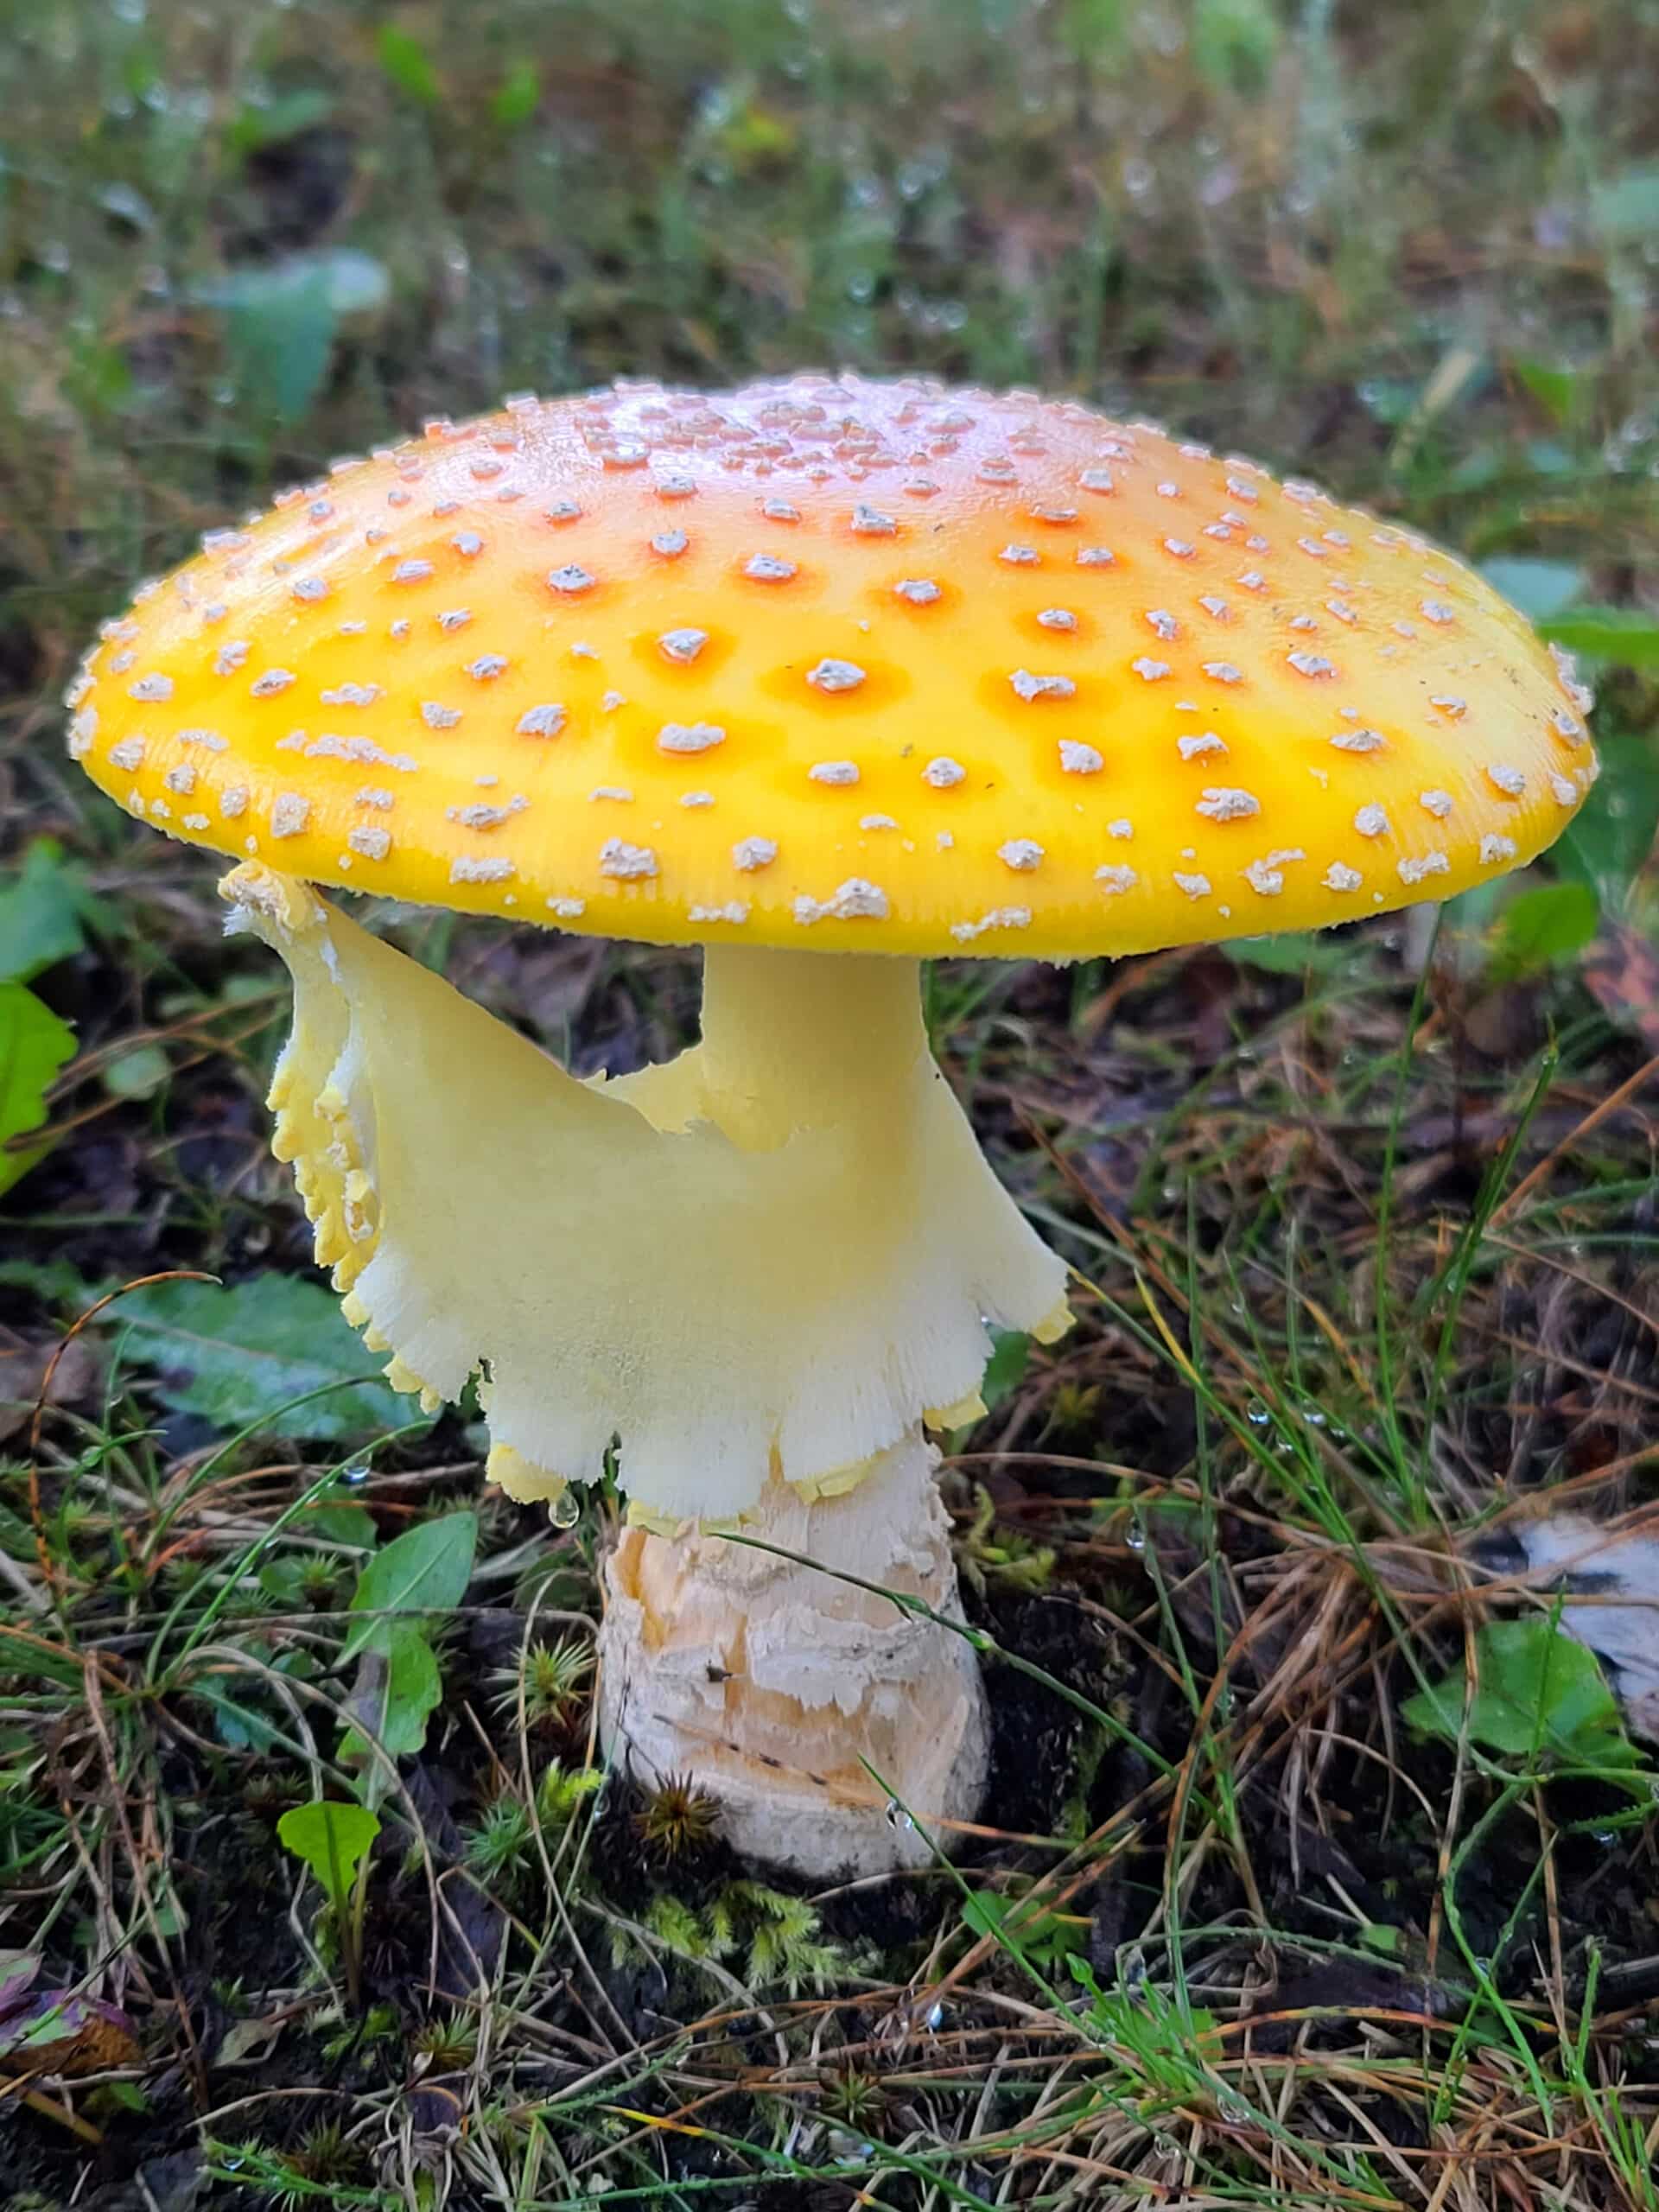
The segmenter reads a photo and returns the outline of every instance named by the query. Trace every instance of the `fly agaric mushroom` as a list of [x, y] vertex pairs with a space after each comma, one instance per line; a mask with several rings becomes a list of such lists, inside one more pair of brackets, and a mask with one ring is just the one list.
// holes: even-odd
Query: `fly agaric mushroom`
[[[293, 970], [296, 1021], [271, 1090], [277, 1131], [350, 1319], [430, 1406], [480, 1375], [494, 1479], [514, 1497], [560, 1503], [616, 1449], [630, 1522], [608, 1564], [601, 1721], [611, 1749], [656, 1774], [694, 1770], [742, 1851], [819, 1872], [921, 1858], [931, 1826], [972, 1817], [986, 1774], [986, 1713], [968, 1646], [947, 1629], [857, 1586], [884, 1586], [953, 1616], [957, 1588], [926, 1431], [969, 1416], [994, 1324], [1052, 1339], [1066, 1326], [1063, 1269], [996, 1185], [925, 1046], [918, 962], [929, 954], [1071, 958], [1332, 923], [1459, 891], [1542, 850], [1578, 808], [1594, 773], [1580, 691], [1487, 585], [1439, 549], [1243, 461], [1036, 397], [806, 376], [715, 397], [635, 385], [505, 411], [336, 466], [203, 551], [105, 630], [71, 691], [71, 753], [134, 816], [242, 860], [224, 894]], [[314, 883], [705, 951], [702, 1041], [675, 1061], [607, 1083], [583, 1083], [313, 893]], [[857, 1582], [722, 1537], [730, 1526]], [[889, 1788], [924, 1827], [883, 1818]]]

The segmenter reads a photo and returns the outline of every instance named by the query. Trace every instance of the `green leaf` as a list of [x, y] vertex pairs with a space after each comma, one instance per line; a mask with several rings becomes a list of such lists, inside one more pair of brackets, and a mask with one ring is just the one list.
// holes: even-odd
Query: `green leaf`
[[1363, 1948], [1385, 1956], [1398, 1957], [1405, 1955], [1405, 1942], [1403, 1930], [1390, 1923], [1366, 1923], [1360, 1929], [1357, 1941]]
[[53, 1138], [30, 1147], [10, 1149], [11, 1141], [41, 1128], [47, 1117], [46, 1090], [59, 1071], [73, 1055], [76, 1039], [69, 1027], [19, 982], [0, 982], [0, 1193], [10, 1188], [50, 1149]]
[[1061, 36], [1065, 46], [1080, 60], [1103, 67], [1121, 54], [1128, 43], [1128, 10], [1126, 0], [1066, 0], [1061, 22]]
[[312, 1541], [346, 1549], [372, 1552], [379, 1541], [372, 1515], [343, 1490], [333, 1487], [315, 1497], [302, 1510], [291, 1527], [291, 1533]]
[[1618, 898], [1643, 867], [1659, 827], [1659, 754], [1645, 738], [1630, 733], [1613, 731], [1599, 739], [1601, 774], [1586, 802], [1553, 851], [1556, 868], [1596, 887], [1608, 904]]
[[240, 391], [250, 405], [262, 408], [285, 423], [302, 418], [319, 392], [331, 366], [335, 340], [343, 319], [377, 311], [390, 296], [391, 279], [382, 262], [359, 250], [342, 247], [289, 256], [280, 260], [237, 268], [218, 281], [198, 287], [193, 296], [225, 311], [226, 346]]
[[345, 1662], [370, 1649], [388, 1650], [401, 1614], [443, 1615], [460, 1603], [471, 1577], [477, 1535], [477, 1516], [472, 1511], [461, 1511], [415, 1526], [385, 1547], [362, 1570], [350, 1609], [359, 1618], [349, 1633], [340, 1657]]
[[[264, 1434], [340, 1440], [402, 1425], [408, 1420], [408, 1403], [368, 1372], [372, 1362], [340, 1314], [334, 1295], [317, 1282], [271, 1272], [226, 1288], [204, 1282], [174, 1281], [132, 1293], [111, 1312], [111, 1325], [128, 1328], [130, 1350], [157, 1371], [158, 1394], [170, 1408], [194, 1413], [227, 1431], [256, 1425]], [[301, 1406], [289, 1402], [331, 1383], [341, 1386]]]
[[101, 1077], [105, 1089], [113, 1096], [132, 1099], [149, 1098], [168, 1081], [171, 1065], [162, 1047], [154, 1043], [137, 1045], [105, 1063]]
[[1498, 557], [1480, 563], [1481, 572], [1490, 584], [1535, 623], [1571, 606], [1579, 597], [1584, 587], [1584, 571], [1572, 563], [1528, 557]]
[[982, 1377], [979, 1393], [988, 1412], [1006, 1400], [1023, 1382], [1028, 1365], [1032, 1339], [1022, 1332], [993, 1329], [994, 1348]]
[[303, 1860], [320, 1881], [337, 1911], [345, 1905], [358, 1868], [380, 1832], [380, 1823], [375, 1814], [359, 1804], [314, 1801], [285, 1812], [277, 1823], [277, 1837], [289, 1851]]
[[315, 266], [279, 266], [267, 271], [244, 272], [228, 299], [227, 346], [238, 391], [250, 406], [270, 413], [284, 423], [302, 418], [321, 389], [330, 366], [338, 319], [325, 272]]
[[992, 1938], [1001, 1946], [1039, 1965], [1050, 1967], [1087, 1951], [1087, 1924], [1080, 1918], [1067, 1919], [1028, 1899], [1009, 1900], [992, 1891], [982, 1891], [968, 1895], [962, 1902], [963, 1920], [977, 1934]]
[[[1593, 1654], [1540, 1613], [1518, 1619], [1488, 1623], [1475, 1634], [1476, 1687], [1466, 1719], [1469, 1739], [1490, 1751], [1506, 1756], [1529, 1756], [1536, 1745], [1551, 1763], [1580, 1769], [1629, 1768], [1642, 1764]], [[1410, 1727], [1456, 1743], [1464, 1732], [1466, 1669], [1461, 1659], [1437, 1686], [1407, 1700], [1402, 1711]]]
[[1510, 901], [1501, 915], [1491, 963], [1495, 976], [1506, 981], [1541, 973], [1553, 963], [1576, 955], [1595, 938], [1600, 918], [1600, 902], [1594, 888], [1582, 880], [1572, 880], [1541, 885], [1521, 891]]
[[245, 103], [228, 126], [226, 145], [232, 154], [241, 158], [274, 144], [281, 143], [322, 124], [335, 111], [335, 96], [318, 87], [295, 89], [261, 104]]
[[382, 27], [375, 46], [382, 70], [400, 92], [423, 105], [436, 105], [442, 98], [442, 86], [427, 48], [418, 38], [399, 26], [389, 23]]
[[99, 1294], [77, 1266], [64, 1259], [37, 1261], [10, 1259], [0, 1261], [0, 1287], [29, 1289], [43, 1302], [55, 1306], [73, 1306], [81, 1308], [91, 1303]]
[[1192, 32], [1192, 57], [1200, 73], [1212, 84], [1249, 92], [1257, 92], [1265, 83], [1277, 49], [1280, 35], [1278, 24], [1265, 0], [1197, 0]]
[[1599, 226], [1611, 238], [1644, 245], [1659, 232], [1659, 162], [1647, 161], [1630, 163], [1609, 182], [1594, 187], [1591, 199]]
[[1566, 425], [1578, 410], [1586, 381], [1582, 372], [1533, 359], [1517, 359], [1510, 365], [1516, 378], [1558, 425]]
[[1540, 632], [1546, 639], [1577, 653], [1643, 670], [1659, 667], [1659, 621], [1650, 613], [1634, 608], [1580, 605], [1553, 613], [1538, 623]]
[[0, 982], [27, 982], [49, 966], [79, 951], [83, 942], [81, 916], [87, 897], [84, 871], [73, 863], [67, 863], [55, 840], [42, 838], [32, 842], [11, 880], [0, 888]]
[[1332, 970], [1351, 957], [1351, 948], [1345, 939], [1329, 931], [1286, 931], [1278, 936], [1231, 939], [1222, 948], [1235, 963], [1271, 973], [1297, 975]]
[[518, 129], [531, 118], [541, 101], [542, 86], [539, 72], [529, 61], [518, 60], [509, 68], [492, 101], [491, 112], [495, 124], [505, 131]]
[[[369, 1729], [392, 1758], [413, 1756], [423, 1748], [429, 1716], [441, 1701], [442, 1691], [439, 1663], [422, 1629], [410, 1624], [392, 1624], [381, 1646], [363, 1654], [364, 1680], [351, 1699], [348, 1712], [359, 1726]], [[387, 1785], [384, 1770], [372, 1756], [363, 1736], [354, 1731], [343, 1740], [340, 1754], [342, 1763], [365, 1765], [365, 1796], [374, 1803]]]

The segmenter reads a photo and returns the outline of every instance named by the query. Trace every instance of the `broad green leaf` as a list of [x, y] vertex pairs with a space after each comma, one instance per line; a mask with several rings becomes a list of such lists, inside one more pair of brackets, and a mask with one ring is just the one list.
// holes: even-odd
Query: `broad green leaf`
[[1580, 880], [1570, 880], [1535, 886], [1520, 892], [1507, 904], [1501, 915], [1491, 963], [1495, 974], [1503, 979], [1516, 978], [1540, 973], [1553, 963], [1575, 955], [1595, 938], [1600, 918], [1600, 902], [1593, 887]]
[[542, 98], [541, 75], [531, 63], [521, 60], [510, 67], [491, 103], [492, 117], [499, 127], [509, 130], [519, 128], [533, 116]]
[[987, 1363], [979, 1391], [988, 1412], [1006, 1400], [1023, 1382], [1029, 1362], [1031, 1338], [1020, 1331], [993, 1330], [994, 1349]]
[[[263, 1433], [334, 1440], [401, 1425], [409, 1419], [410, 1402], [372, 1376], [372, 1360], [344, 1320], [334, 1295], [317, 1282], [270, 1272], [229, 1287], [175, 1281], [135, 1292], [111, 1312], [111, 1325], [128, 1328], [128, 1352], [156, 1370], [159, 1395], [172, 1408], [197, 1414], [224, 1430], [257, 1425]], [[330, 1383], [341, 1386], [297, 1407], [288, 1402]]]
[[428, 49], [417, 37], [397, 25], [389, 23], [381, 28], [376, 42], [377, 53], [382, 69], [391, 82], [408, 97], [424, 105], [435, 105], [442, 98], [442, 86]]
[[351, 1610], [359, 1617], [349, 1633], [341, 1656], [347, 1661], [367, 1649], [388, 1649], [398, 1624], [397, 1615], [442, 1616], [460, 1603], [471, 1577], [477, 1532], [476, 1514], [464, 1510], [415, 1526], [385, 1547], [361, 1571]]
[[334, 1487], [313, 1499], [301, 1512], [290, 1532], [312, 1541], [346, 1549], [372, 1552], [379, 1540], [372, 1515], [346, 1491]]
[[1276, 936], [1229, 940], [1223, 949], [1235, 963], [1271, 973], [1294, 975], [1332, 970], [1351, 958], [1351, 947], [1347, 939], [1328, 931], [1287, 931]]
[[395, 1756], [410, 1756], [419, 1751], [424, 1745], [428, 1719], [442, 1699], [442, 1681], [437, 1659], [424, 1635], [413, 1626], [395, 1627], [386, 1646], [387, 1675], [384, 1716], [378, 1733], [386, 1750]]
[[[1552, 1764], [1598, 1769], [1632, 1767], [1641, 1763], [1594, 1655], [1541, 1613], [1517, 1619], [1488, 1623], [1475, 1633], [1476, 1686], [1465, 1722], [1470, 1739], [1489, 1751], [1508, 1756], [1529, 1755], [1536, 1745]], [[1466, 1669], [1460, 1659], [1439, 1684], [1407, 1700], [1402, 1714], [1413, 1729], [1457, 1742], [1465, 1730]]]
[[359, 250], [343, 247], [289, 256], [276, 262], [244, 266], [197, 291], [195, 296], [226, 314], [226, 344], [240, 391], [250, 404], [263, 407], [283, 421], [296, 421], [308, 410], [327, 374], [339, 325], [348, 316], [374, 312], [390, 295], [390, 277], [383, 264]]
[[11, 1149], [11, 1141], [41, 1128], [47, 1118], [46, 1091], [60, 1068], [74, 1055], [75, 1038], [70, 1028], [20, 982], [0, 982], [0, 1193], [10, 1188], [49, 1150], [53, 1140]]
[[[376, 1737], [392, 1758], [413, 1756], [423, 1748], [429, 1716], [442, 1700], [442, 1680], [437, 1660], [423, 1632], [415, 1625], [393, 1624], [381, 1648], [364, 1652], [361, 1662], [365, 1676], [346, 1707], [353, 1719]], [[389, 1784], [382, 1763], [375, 1759], [363, 1737], [353, 1730], [342, 1742], [340, 1756], [343, 1764], [363, 1766], [364, 1795], [370, 1804], [377, 1803]]]
[[1659, 752], [1643, 736], [1617, 731], [1603, 736], [1598, 744], [1602, 773], [1589, 797], [1554, 849], [1552, 859], [1559, 873], [1574, 875], [1595, 887], [1609, 904], [1621, 894], [1646, 861], [1659, 826]]
[[1404, 1932], [1398, 1927], [1390, 1923], [1366, 1923], [1359, 1929], [1357, 1942], [1363, 1948], [1385, 1956], [1400, 1957], [1404, 1955], [1406, 1948]]
[[1268, 0], [1196, 0], [1192, 34], [1193, 59], [1201, 74], [1214, 85], [1249, 92], [1258, 91], [1267, 79], [1278, 47], [1281, 30]]
[[986, 1936], [1038, 1964], [1051, 1967], [1087, 1952], [1088, 1926], [1080, 1917], [1065, 1917], [1028, 1900], [1009, 1900], [988, 1891], [971, 1893], [962, 1901], [963, 1920], [979, 1935]]
[[1659, 233], [1659, 162], [1649, 160], [1629, 163], [1616, 177], [1592, 188], [1592, 201], [1598, 221], [1605, 235], [1644, 245]]
[[1127, 0], [1066, 0], [1059, 27], [1063, 41], [1080, 60], [1102, 67], [1118, 56], [1128, 43], [1129, 12]]
[[29, 1288], [43, 1301], [56, 1306], [71, 1306], [85, 1307], [101, 1294], [72, 1262], [60, 1259], [40, 1261], [0, 1259], [0, 1287]]
[[265, 1712], [221, 1687], [216, 1687], [206, 1700], [211, 1707], [214, 1733], [219, 1741], [233, 1750], [267, 1754], [276, 1749], [282, 1740], [282, 1730]]
[[0, 2013], [9, 2009], [37, 1980], [43, 1966], [43, 1959], [40, 1954], [16, 1948], [0, 1948]]
[[269, 271], [250, 272], [239, 279], [228, 305], [227, 346], [238, 391], [245, 403], [289, 423], [302, 418], [318, 393], [328, 372], [338, 320], [325, 272], [314, 265], [291, 268], [280, 264]]
[[130, 1099], [147, 1099], [165, 1085], [170, 1077], [170, 1064], [164, 1050], [157, 1044], [137, 1045], [105, 1063], [101, 1077], [105, 1089], [113, 1096]]
[[79, 951], [83, 942], [81, 915], [87, 897], [83, 871], [73, 863], [66, 863], [56, 841], [41, 838], [30, 845], [16, 873], [0, 889], [0, 982], [27, 982], [45, 969]]
[[1538, 623], [1541, 636], [1574, 652], [1643, 670], [1659, 667], [1659, 620], [1651, 613], [1635, 608], [1578, 605], [1551, 613]]
[[1572, 606], [1584, 588], [1584, 572], [1573, 563], [1518, 556], [1494, 558], [1480, 563], [1481, 574], [1492, 587], [1535, 623]]
[[245, 103], [226, 129], [226, 143], [231, 153], [241, 156], [283, 142], [320, 126], [334, 112], [335, 97], [319, 87], [295, 89], [261, 104]]
[[1586, 380], [1580, 372], [1532, 359], [1519, 359], [1510, 365], [1518, 381], [1537, 400], [1558, 425], [1566, 425], [1576, 410]]
[[319, 1800], [288, 1810], [277, 1822], [277, 1837], [289, 1851], [303, 1860], [321, 1884], [336, 1909], [344, 1906], [358, 1868], [380, 1832], [380, 1823], [375, 1814], [361, 1805]]

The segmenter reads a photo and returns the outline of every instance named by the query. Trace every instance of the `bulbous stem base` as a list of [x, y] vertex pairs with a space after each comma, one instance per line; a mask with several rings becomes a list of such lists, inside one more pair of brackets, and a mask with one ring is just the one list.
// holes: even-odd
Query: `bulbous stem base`
[[918, 1599], [945, 1618], [961, 1618], [946, 1517], [933, 1477], [938, 1456], [918, 1428], [879, 1458], [853, 1490], [811, 1502], [774, 1478], [739, 1533], [821, 1563], [804, 1566], [692, 1524], [673, 1537], [629, 1527], [606, 1564], [607, 1612], [601, 1640], [601, 1731], [608, 1751], [647, 1785], [684, 1773], [720, 1802], [723, 1837], [742, 1855], [815, 1878], [873, 1873], [926, 1862], [978, 1808], [988, 1770], [988, 1719], [975, 1656], [966, 1640], [821, 1569], [828, 1567]]

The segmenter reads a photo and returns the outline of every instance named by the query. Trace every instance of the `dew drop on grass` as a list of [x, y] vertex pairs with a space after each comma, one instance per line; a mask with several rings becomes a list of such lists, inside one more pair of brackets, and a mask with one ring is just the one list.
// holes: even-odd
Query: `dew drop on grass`
[[1130, 1550], [1137, 1553], [1144, 1551], [1146, 1545], [1146, 1537], [1144, 1529], [1138, 1526], [1133, 1526], [1126, 1532], [1125, 1543]]
[[568, 1487], [549, 1503], [550, 1519], [555, 1527], [563, 1529], [573, 1529], [580, 1520], [581, 1510], [580, 1502], [574, 1490]]
[[[931, 2031], [938, 2031], [944, 2020], [944, 2006], [937, 2001], [929, 2010], [925, 2017], [925, 2025]], [[1659, 1783], [1656, 1783], [1656, 1794], [1659, 1794]]]
[[343, 1468], [340, 1478], [346, 1484], [355, 1487], [360, 1486], [367, 1482], [372, 1471], [370, 1460], [365, 1458], [353, 1460]]
[[1251, 1424], [1259, 1427], [1268, 1426], [1272, 1417], [1267, 1406], [1259, 1400], [1252, 1400], [1247, 1408], [1247, 1419]]

